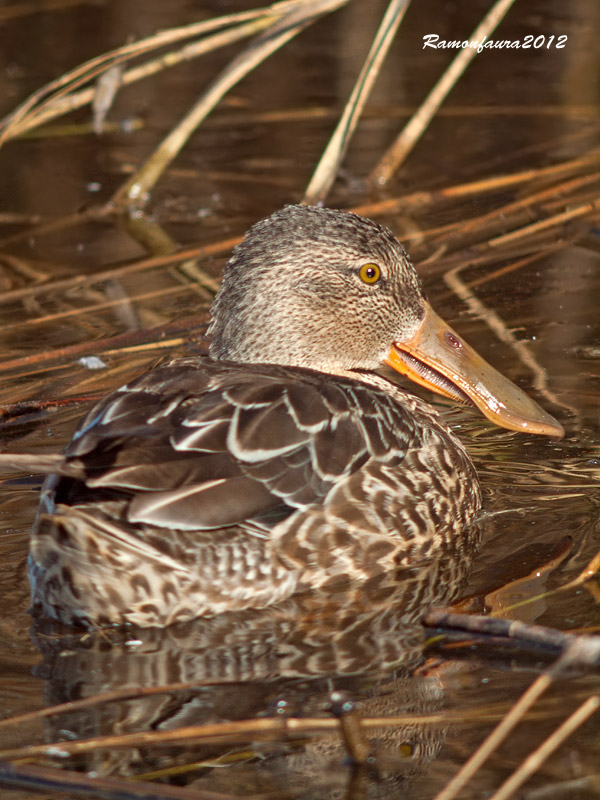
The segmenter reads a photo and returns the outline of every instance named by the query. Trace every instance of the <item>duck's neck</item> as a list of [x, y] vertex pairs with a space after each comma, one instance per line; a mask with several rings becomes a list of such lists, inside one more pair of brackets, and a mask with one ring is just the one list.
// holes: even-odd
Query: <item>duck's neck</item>
[[411, 392], [409, 388], [398, 385], [392, 377], [388, 378], [376, 372], [357, 370], [339, 370], [336, 375], [358, 381], [384, 392], [397, 403], [406, 409], [424, 425], [442, 428], [446, 433], [450, 435], [457, 446], [464, 450], [464, 446], [452, 431], [448, 424], [436, 409], [426, 401]]

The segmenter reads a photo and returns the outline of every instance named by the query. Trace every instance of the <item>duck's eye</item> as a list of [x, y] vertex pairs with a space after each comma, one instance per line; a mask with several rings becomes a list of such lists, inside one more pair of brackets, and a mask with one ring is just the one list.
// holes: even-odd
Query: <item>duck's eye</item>
[[362, 266], [359, 273], [361, 279], [364, 283], [369, 284], [374, 284], [380, 280], [381, 276], [381, 269], [377, 265], [372, 263], [369, 263]]

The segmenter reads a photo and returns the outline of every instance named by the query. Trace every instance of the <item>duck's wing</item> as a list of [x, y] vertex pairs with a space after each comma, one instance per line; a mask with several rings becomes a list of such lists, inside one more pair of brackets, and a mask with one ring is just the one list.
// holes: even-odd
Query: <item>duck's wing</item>
[[[33, 536], [29, 564], [34, 609], [68, 623], [131, 622], [142, 625], [163, 625], [229, 609], [272, 604], [307, 586], [330, 588], [329, 580], [351, 584], [354, 577], [395, 580], [396, 571], [414, 548], [406, 523], [414, 513], [421, 522], [425, 506], [434, 525], [442, 503], [451, 517], [471, 473], [460, 466], [466, 455], [431, 410], [420, 413], [417, 400], [400, 403], [384, 390], [348, 379], [338, 380], [316, 372], [281, 367], [240, 365], [196, 358], [154, 369], [93, 407], [58, 464], [52, 460]], [[426, 474], [439, 455], [445, 461], [442, 473], [461, 490], [447, 498], [440, 494], [439, 478]], [[427, 556], [425, 540], [419, 536], [417, 556]]]
[[148, 373], [107, 398], [90, 411], [65, 452], [63, 467], [53, 470], [65, 476], [54, 488], [55, 502], [68, 505], [85, 505], [123, 498], [128, 522], [172, 530], [209, 530], [241, 525], [264, 532], [298, 510], [320, 503], [336, 484], [361, 468], [371, 458], [398, 462], [409, 448], [415, 427], [409, 413], [404, 420], [392, 401], [350, 381], [338, 383], [316, 373], [273, 367], [250, 367], [198, 359], [171, 363]]

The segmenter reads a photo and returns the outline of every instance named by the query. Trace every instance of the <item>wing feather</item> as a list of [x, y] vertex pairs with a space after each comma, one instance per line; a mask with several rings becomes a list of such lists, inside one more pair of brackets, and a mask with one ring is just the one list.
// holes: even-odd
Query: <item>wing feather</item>
[[87, 416], [66, 453], [66, 462], [72, 465], [71, 475], [84, 474], [83, 479], [61, 477], [56, 489], [57, 502], [85, 505], [116, 500], [124, 503], [126, 517], [131, 523], [173, 530], [211, 530], [234, 526], [251, 529], [276, 524], [300, 509], [322, 503], [334, 486], [374, 458], [387, 459], [390, 451], [398, 458], [402, 433], [390, 427], [387, 396], [352, 381], [332, 383], [328, 377], [311, 371], [267, 366], [234, 364], [201, 358], [176, 362], [150, 372], [99, 403]]

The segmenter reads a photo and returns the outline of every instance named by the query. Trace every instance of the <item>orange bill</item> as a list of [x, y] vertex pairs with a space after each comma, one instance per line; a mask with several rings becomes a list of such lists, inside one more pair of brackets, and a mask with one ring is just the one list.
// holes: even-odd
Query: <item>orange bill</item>
[[476, 405], [485, 416], [499, 426], [517, 431], [539, 434], [560, 438], [565, 434], [561, 424], [547, 413], [535, 402], [482, 358], [426, 304], [426, 314], [415, 335], [408, 341], [392, 343], [386, 362], [389, 366], [419, 384], [444, 396]]

